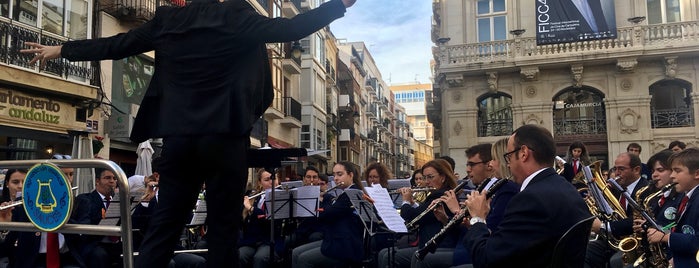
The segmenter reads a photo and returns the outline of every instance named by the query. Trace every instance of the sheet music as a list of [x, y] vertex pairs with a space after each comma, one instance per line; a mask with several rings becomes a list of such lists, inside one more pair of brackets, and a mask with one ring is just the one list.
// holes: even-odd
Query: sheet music
[[274, 203], [274, 207], [272, 210], [271, 193], [271, 189], [267, 189], [265, 192], [265, 197], [266, 215], [268, 219], [274, 212], [274, 218], [277, 219], [291, 218], [291, 210], [288, 206], [291, 195], [290, 191], [282, 190], [275, 190], [274, 197], [276, 199]]
[[405, 221], [394, 207], [393, 201], [389, 195], [387, 189], [380, 187], [367, 187], [366, 190], [368, 194], [374, 201], [374, 206], [379, 216], [388, 228], [388, 229], [398, 233], [407, 233], [408, 231], [406, 226]]
[[317, 210], [319, 203], [320, 190], [320, 186], [303, 186], [292, 190], [294, 198], [293, 215], [295, 217], [317, 217]]
[[192, 218], [190, 221], [189, 225], [204, 225], [207, 215], [207, 208], [206, 201], [204, 200], [197, 200], [193, 214]]
[[[119, 199], [119, 195], [117, 193], [110, 202], [108, 208], [104, 211], [104, 215], [103, 219], [99, 223], [99, 225], [114, 226], [119, 225], [121, 218], [120, 209], [121, 203]], [[136, 207], [140, 202], [134, 201], [130, 202], [130, 212], [133, 213]]]

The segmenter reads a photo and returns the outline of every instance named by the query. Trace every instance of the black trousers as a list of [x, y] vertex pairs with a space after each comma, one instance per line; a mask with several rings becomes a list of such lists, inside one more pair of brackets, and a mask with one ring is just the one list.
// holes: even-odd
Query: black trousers
[[169, 137], [163, 140], [162, 160], [156, 171], [160, 174], [158, 206], [153, 214], [136, 262], [136, 267], [147, 268], [167, 267], [184, 225], [188, 221], [203, 183], [206, 183], [207, 221], [208, 226], [207, 237], [208, 246], [207, 267], [237, 267], [238, 263], [237, 241], [242, 209], [242, 201], [247, 178], [247, 150], [249, 146], [249, 136], [233, 137], [229, 135], [207, 135], [209, 136]]

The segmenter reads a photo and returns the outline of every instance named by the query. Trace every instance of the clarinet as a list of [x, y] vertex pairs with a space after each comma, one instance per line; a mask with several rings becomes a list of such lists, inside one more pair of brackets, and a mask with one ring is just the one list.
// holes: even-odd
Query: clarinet
[[[454, 226], [458, 226], [469, 214], [464, 204], [459, 212], [459, 213], [454, 216], [438, 233], [425, 243], [425, 246], [415, 252], [415, 257], [419, 260], [423, 260], [425, 256], [429, 253], [434, 253], [439, 243], [444, 239], [444, 235], [448, 233]], [[509, 179], [500, 179], [491, 186], [488, 190], [486, 194], [486, 199], [491, 198], [499, 188], [503, 186]], [[483, 186], [478, 188], [483, 188], [487, 184], [483, 182]]]
[[[440, 203], [436, 203], [432, 204], [426, 208], [423, 212], [413, 219], [413, 220], [406, 224], [407, 229], [412, 231], [413, 230], [418, 227], [417, 226], [417, 222], [437, 207], [437, 205], [439, 205], [443, 202], [438, 202]], [[468, 180], [466, 180], [461, 183], [454, 188], [453, 190], [455, 193], [459, 191], [465, 186], [468, 184]]]

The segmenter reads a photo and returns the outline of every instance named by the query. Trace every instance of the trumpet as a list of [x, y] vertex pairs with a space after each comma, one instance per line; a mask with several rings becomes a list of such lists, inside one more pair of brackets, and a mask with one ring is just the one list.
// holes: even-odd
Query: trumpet
[[[424, 211], [417, 216], [411, 221], [406, 224], [406, 226], [408, 230], [412, 230], [416, 228], [417, 226], [418, 221], [419, 221], [426, 215], [434, 210], [437, 206], [442, 204], [442, 202], [437, 202], [439, 203], [434, 203], [429, 205]], [[468, 180], [465, 180], [454, 188], [453, 191], [455, 192], [459, 192], [464, 186], [468, 184]]]
[[[261, 192], [253, 194], [248, 196], [249, 199], [254, 199], [260, 196], [265, 195], [266, 192], [265, 191], [261, 191]], [[273, 189], [278, 189], [282, 187], [282, 185], [278, 185]]]
[[[418, 188], [411, 188], [411, 189], [413, 193], [418, 192], [430, 192], [436, 190], [435, 188], [431, 187], [420, 187]], [[396, 189], [396, 190], [389, 191], [389, 194], [401, 194], [400, 189]]]

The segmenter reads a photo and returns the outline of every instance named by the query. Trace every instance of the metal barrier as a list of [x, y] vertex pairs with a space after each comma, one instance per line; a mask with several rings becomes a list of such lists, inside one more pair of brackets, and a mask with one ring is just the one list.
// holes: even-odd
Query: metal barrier
[[[123, 255], [123, 267], [128, 268], [133, 268], [133, 244], [131, 221], [130, 206], [126, 205], [120, 205], [121, 222], [121, 226], [108, 226], [77, 224], [65, 224], [55, 232], [61, 233], [82, 234], [113, 236], [121, 236]], [[112, 171], [116, 176], [119, 189], [119, 200], [130, 200], [129, 191], [129, 185], [124, 171], [115, 163], [109, 160], [97, 159], [87, 159], [57, 160], [51, 159], [49, 160], [18, 160], [0, 161], [0, 168], [29, 168], [36, 164], [43, 163], [51, 163], [63, 168], [103, 168]], [[30, 222], [0, 222], [0, 230], [6, 230], [32, 232], [40, 231]]]

